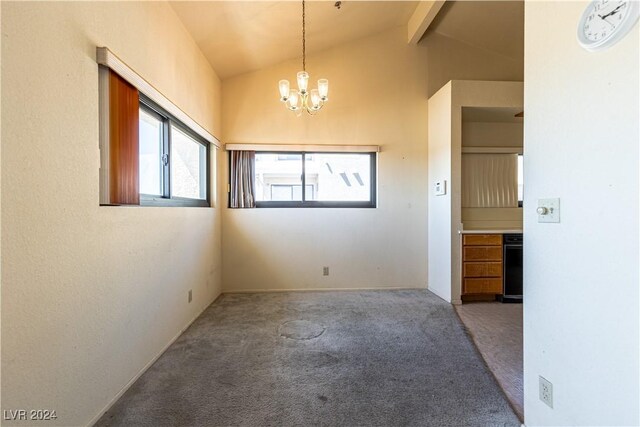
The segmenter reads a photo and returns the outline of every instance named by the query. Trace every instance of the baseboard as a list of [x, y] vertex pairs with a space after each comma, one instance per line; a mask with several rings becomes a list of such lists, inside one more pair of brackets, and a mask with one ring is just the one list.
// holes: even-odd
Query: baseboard
[[343, 291], [347, 292], [360, 291], [383, 291], [398, 290], [396, 291], [405, 290], [418, 290], [428, 289], [425, 287], [361, 287], [347, 288], [342, 287], [338, 288], [294, 288], [272, 289], [229, 289], [221, 291], [223, 294], [244, 293], [264, 293], [287, 292], [324, 292], [322, 291], [330, 292]]
[[163, 348], [124, 386], [104, 408], [93, 417], [87, 425], [92, 427], [119, 399], [162, 355], [192, 324], [210, 305], [214, 303], [223, 295], [221, 291], [210, 303], [205, 305]]

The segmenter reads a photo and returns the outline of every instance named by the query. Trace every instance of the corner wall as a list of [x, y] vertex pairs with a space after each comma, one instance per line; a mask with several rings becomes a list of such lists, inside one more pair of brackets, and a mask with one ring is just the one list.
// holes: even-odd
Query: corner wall
[[[280, 103], [277, 88], [279, 79], [294, 80], [301, 60], [290, 61], [262, 70], [228, 79], [223, 82], [223, 143], [234, 143], [382, 145], [378, 160], [378, 209], [223, 209], [223, 282], [225, 291], [296, 289], [325, 289], [426, 287], [427, 281], [427, 97], [452, 78], [481, 78], [515, 80], [523, 78], [517, 62], [479, 50], [435, 33], [431, 34], [417, 46], [406, 44], [406, 27], [399, 27], [307, 57], [307, 68], [313, 82], [324, 76], [330, 80], [330, 101], [318, 115], [297, 117]], [[221, 183], [225, 193], [229, 175], [225, 170]], [[330, 276], [322, 277], [322, 266], [330, 266]]]
[[[524, 363], [525, 421], [528, 426], [595, 425], [640, 425], [639, 310], [639, 208], [640, 26], [638, 22], [628, 36], [608, 50], [592, 53], [583, 50], [576, 41], [576, 25], [588, 2], [526, 2], [525, 25], [525, 154], [524, 315]], [[538, 199], [560, 197], [560, 224], [538, 223], [535, 211]], [[553, 384], [554, 408], [550, 408], [538, 399], [538, 378], [540, 374]]]
[[[429, 119], [429, 176], [428, 187], [429, 209], [429, 265], [433, 267], [429, 271], [429, 289], [445, 300], [454, 304], [461, 304], [461, 280], [462, 258], [461, 253], [462, 207], [462, 108], [467, 107], [521, 108], [523, 104], [523, 82], [452, 80], [429, 99], [429, 108], [432, 109]], [[434, 189], [436, 181], [446, 181], [446, 195], [436, 195]]]
[[[85, 425], [93, 421], [130, 381], [221, 292], [221, 222], [217, 209], [181, 208], [99, 207], [98, 70], [95, 60], [95, 46], [106, 46], [213, 134], [220, 135], [220, 81], [167, 3], [148, 2], [2, 2], [2, 169], [2, 231], [2, 409], [56, 409], [58, 420], [37, 425]], [[193, 302], [187, 303], [187, 290], [193, 289]]]

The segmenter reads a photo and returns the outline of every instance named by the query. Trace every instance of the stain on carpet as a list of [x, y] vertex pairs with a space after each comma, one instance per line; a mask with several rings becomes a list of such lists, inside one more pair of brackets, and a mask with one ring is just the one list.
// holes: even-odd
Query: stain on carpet
[[279, 330], [279, 335], [288, 339], [301, 340], [308, 340], [317, 338], [325, 332], [325, 328], [319, 324], [305, 320], [293, 320], [291, 321], [287, 321], [280, 325]]

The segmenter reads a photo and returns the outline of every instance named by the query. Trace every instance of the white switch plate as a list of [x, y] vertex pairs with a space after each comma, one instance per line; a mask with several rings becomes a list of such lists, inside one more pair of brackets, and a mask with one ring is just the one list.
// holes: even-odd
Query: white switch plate
[[538, 213], [538, 223], [560, 223], [560, 198], [551, 198], [549, 199], [538, 199], [538, 208], [546, 208], [547, 212], [543, 214]]
[[446, 193], [446, 180], [442, 180], [435, 183], [434, 187], [435, 195], [438, 196], [445, 195]]

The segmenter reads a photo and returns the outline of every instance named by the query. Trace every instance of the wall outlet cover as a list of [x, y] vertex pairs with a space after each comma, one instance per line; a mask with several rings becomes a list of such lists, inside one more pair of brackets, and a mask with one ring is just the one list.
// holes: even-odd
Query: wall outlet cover
[[329, 268], [330, 267], [327, 266], [323, 267], [323, 276], [329, 276]]
[[543, 377], [539, 375], [539, 399], [553, 409], [553, 387], [552, 383], [547, 380]]
[[436, 196], [446, 195], [446, 180], [441, 180], [443, 181], [437, 181], [434, 185], [434, 191]]

